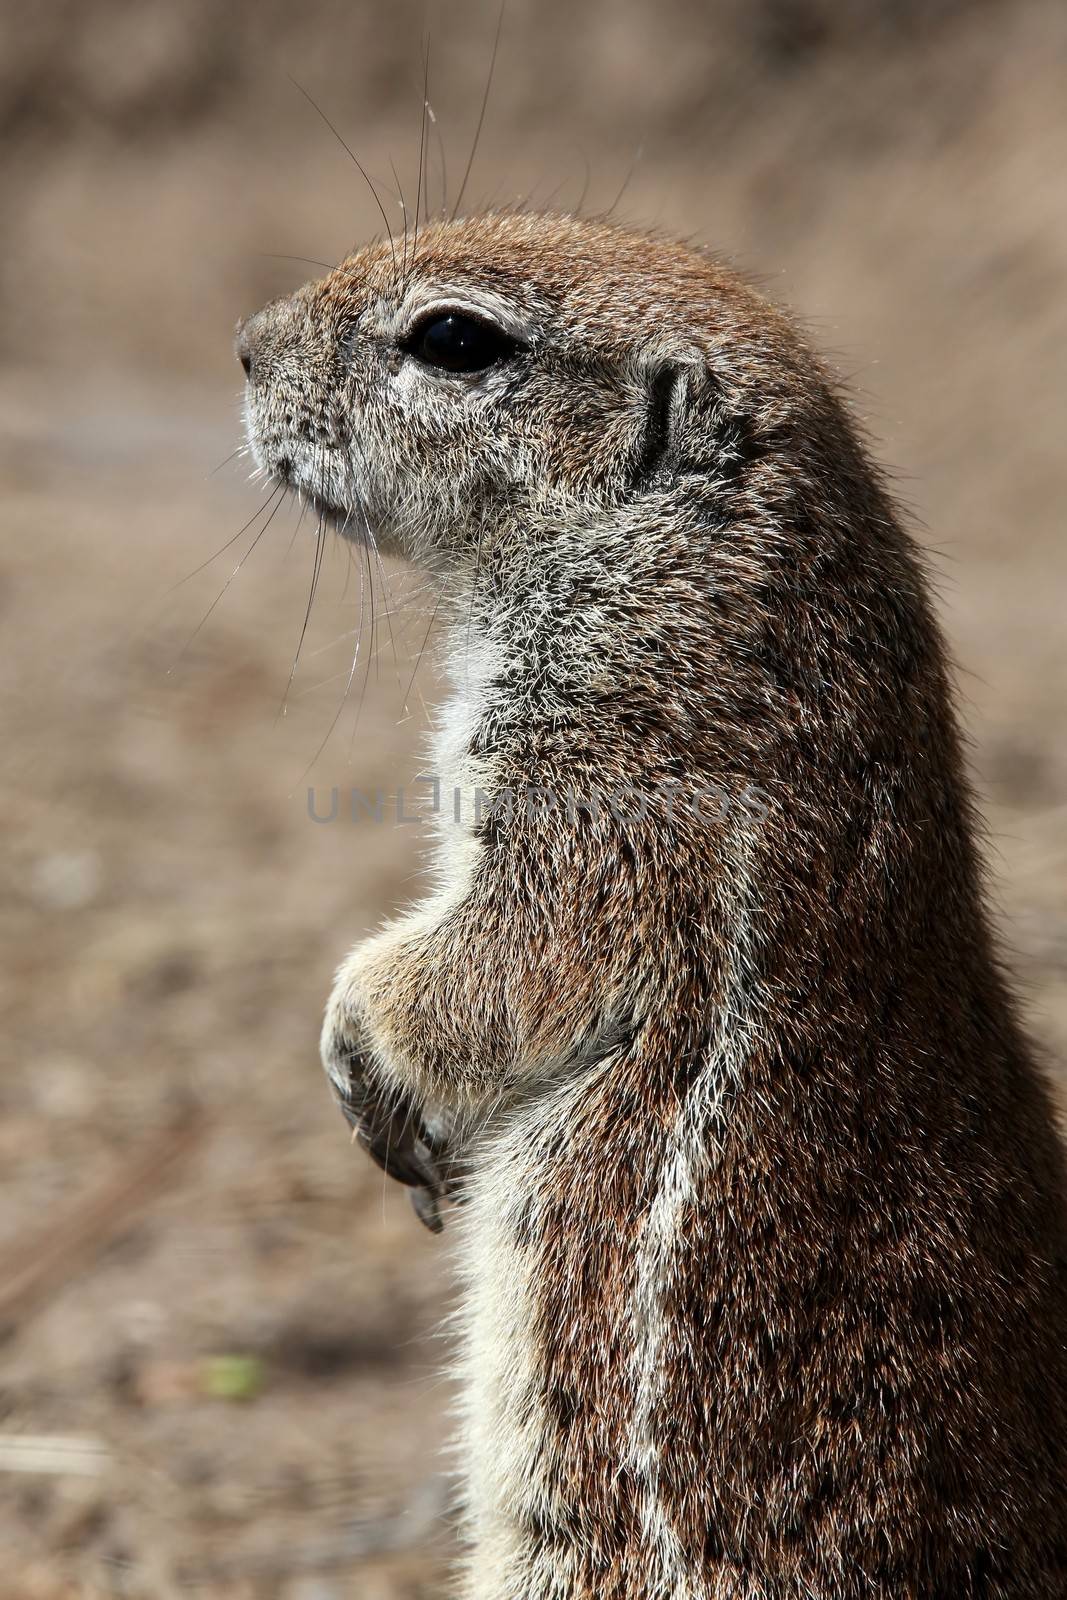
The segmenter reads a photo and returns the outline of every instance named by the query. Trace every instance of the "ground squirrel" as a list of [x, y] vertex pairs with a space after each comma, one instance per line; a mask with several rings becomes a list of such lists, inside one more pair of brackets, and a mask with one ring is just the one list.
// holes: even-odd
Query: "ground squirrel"
[[427, 1221], [451, 1186], [464, 1297], [462, 1457], [469, 1547], [462, 1593], [474, 1600], [1054, 1600], [1067, 1596], [1067, 1265], [1064, 1166], [1047, 1097], [990, 940], [972, 812], [941, 642], [918, 555], [823, 365], [779, 312], [697, 249], [594, 221], [501, 213], [425, 226], [415, 238], [375, 244], [239, 328], [250, 438], [260, 467], [301, 492], [353, 540], [369, 536], [429, 570], [450, 620], [455, 690], [436, 737], [435, 772], [467, 793], [520, 797], [442, 833], [438, 891], [355, 949], [340, 970], [323, 1031], [323, 1057], [337, 1094], [368, 1149], [417, 1192]]

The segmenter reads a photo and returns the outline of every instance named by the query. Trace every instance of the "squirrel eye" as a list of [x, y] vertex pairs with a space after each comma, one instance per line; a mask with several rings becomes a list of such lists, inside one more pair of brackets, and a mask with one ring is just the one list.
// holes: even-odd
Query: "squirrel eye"
[[480, 372], [514, 354], [519, 347], [518, 342], [495, 325], [458, 312], [435, 313], [416, 326], [403, 348], [425, 365], [453, 373], [473, 373]]

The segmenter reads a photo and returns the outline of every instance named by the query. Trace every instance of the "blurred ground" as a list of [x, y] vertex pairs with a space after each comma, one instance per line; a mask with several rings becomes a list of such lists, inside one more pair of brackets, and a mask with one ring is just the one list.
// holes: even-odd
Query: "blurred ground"
[[[235, 461], [213, 470], [237, 443], [239, 372], [229, 350], [233, 319], [315, 270], [282, 255], [332, 260], [377, 226], [357, 173], [286, 74], [313, 92], [371, 171], [415, 187], [422, 7], [332, 3], [0, 3], [0, 199], [6, 224], [0, 259], [0, 594], [6, 649], [1, 803], [8, 822], [0, 910], [4, 1066], [0, 1084], [0, 1523], [5, 1595], [410, 1600], [444, 1595], [451, 1536], [439, 1487], [448, 1239], [432, 1240], [347, 1142], [317, 1069], [315, 1035], [332, 968], [349, 943], [418, 888], [415, 831], [308, 821], [306, 784], [394, 788], [417, 770], [422, 711], [402, 709], [427, 614], [410, 576], [390, 575], [396, 653], [385, 622], [357, 728], [354, 694], [323, 754], [315, 756], [339, 705], [359, 611], [360, 577], [336, 550], [324, 572], [285, 718], [277, 719], [307, 601], [313, 542], [286, 506], [203, 621], [255, 529], [193, 577], [261, 503]], [[1067, 15], [1059, 5], [776, 0], [568, 5], [511, 0], [470, 198], [555, 194], [555, 205], [610, 206], [633, 164], [620, 213], [710, 241], [800, 310], [845, 377], [933, 557], [990, 831], [997, 896], [1032, 1023], [1062, 1086], [1067, 1050], [1067, 703], [1065, 491], [1067, 214], [1062, 201]], [[495, 5], [431, 5], [431, 92], [453, 194], [475, 124], [496, 22]], [[190, 1095], [204, 1108], [202, 1125], [166, 1133]], [[432, 129], [429, 179], [436, 204], [442, 169]]]

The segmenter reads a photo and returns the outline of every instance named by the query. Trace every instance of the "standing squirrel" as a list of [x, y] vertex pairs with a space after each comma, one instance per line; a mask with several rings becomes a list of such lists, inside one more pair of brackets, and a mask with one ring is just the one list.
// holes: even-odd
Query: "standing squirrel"
[[455, 1192], [463, 1329], [464, 1600], [1064, 1600], [1067, 1590], [1067, 1185], [1049, 1099], [993, 946], [945, 656], [919, 557], [823, 366], [778, 310], [694, 248], [571, 217], [495, 213], [425, 226], [414, 239], [373, 245], [238, 327], [255, 460], [354, 539], [371, 539], [427, 569], [450, 620], [454, 692], [436, 736], [435, 773], [485, 808], [442, 832], [436, 892], [355, 949], [339, 971], [322, 1035], [324, 1065], [362, 1144], [415, 1192], [425, 1221]]

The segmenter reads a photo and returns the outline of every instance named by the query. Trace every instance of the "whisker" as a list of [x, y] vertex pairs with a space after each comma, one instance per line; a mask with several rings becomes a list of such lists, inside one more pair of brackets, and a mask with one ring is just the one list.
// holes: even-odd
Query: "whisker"
[[643, 156], [644, 150], [643, 140], [637, 147], [621, 185], [611, 205], [602, 215], [604, 220], [609, 219], [620, 204]]
[[[408, 209], [394, 161], [390, 157], [390, 168], [395, 181], [403, 218], [403, 237], [401, 279], [406, 279], [409, 230], [408, 225]], [[394, 287], [398, 280], [394, 272]]]
[[299, 513], [285, 553], [286, 560], [291, 553], [306, 517], [309, 503], [301, 493], [299, 505]]
[[292, 83], [305, 98], [329, 129], [353, 162], [370, 191], [386, 228], [391, 254], [393, 259], [394, 273], [396, 266], [395, 247], [389, 220], [379, 193], [366, 170], [334, 125], [311, 95], [292, 75], [288, 75]]
[[[386, 604], [384, 614], [388, 629], [397, 677], [397, 685], [401, 687], [398, 655], [396, 641], [392, 626], [392, 619], [394, 603], [382, 561], [379, 548], [362, 498], [356, 490], [357, 505], [362, 519], [365, 540], [376, 562]], [[369, 476], [365, 454], [357, 441], [353, 438], [352, 447], [358, 454], [363, 467], [365, 477]]]
[[363, 515], [370, 551], [374, 558], [385, 599], [385, 606], [379, 610], [379, 614], [386, 622], [397, 678], [397, 686], [401, 687], [399, 667], [399, 657], [392, 622], [394, 611], [393, 597], [389, 589], [388, 581], [375, 536]]
[[320, 516], [316, 531], [316, 543], [311, 582], [305, 613], [284, 694], [275, 721], [286, 715], [287, 711], [289, 692], [295, 677], [300, 657], [301, 648], [306, 634], [319, 580], [325, 543], [325, 518]]
[[[176, 660], [168, 670], [168, 675], [180, 666], [194, 642], [224, 596], [229, 587], [272, 523], [277, 512], [283, 502], [283, 498], [279, 498], [264, 523], [235, 567], [197, 626], [185, 643]], [[264, 507], [256, 515], [260, 515]]]
[[488, 75], [471, 149], [455, 203], [450, 214], [450, 220], [454, 221], [460, 209], [478, 148], [492, 85], [507, 0], [501, 0]]
[[[325, 545], [326, 517], [321, 511], [318, 517], [311, 583], [303, 621], [282, 701], [275, 719], [275, 723], [286, 714], [289, 692], [295, 676], [317, 589]], [[323, 482], [325, 478], [325, 446], [320, 444], [316, 453], [316, 470], [313, 481]]]
[[247, 522], [211, 556], [202, 562], [184, 577], [164, 591], [164, 597], [171, 595], [212, 564], [243, 535], [268, 508], [277, 495], [284, 492], [284, 485], [277, 484], [271, 493]]
[[447, 215], [447, 167], [445, 147], [442, 132], [436, 116], [431, 105], [427, 105], [428, 112], [435, 131], [441, 172], [441, 216]]
[[218, 473], [224, 467], [240, 455], [245, 454], [248, 449], [247, 443], [239, 445], [215, 467], [207, 474], [208, 478], [212, 477]]
[[336, 264], [296, 255], [270, 252], [258, 252], [261, 259], [267, 259], [289, 261], [322, 268], [327, 271], [336, 271]]
[[326, 747], [338, 723], [346, 705], [356, 670], [363, 638], [363, 629], [365, 602], [365, 592], [364, 571], [361, 564], [360, 571], [360, 606], [358, 622], [355, 631], [355, 646], [344, 689], [336, 710], [327, 730], [299, 782], [303, 783], [316, 764]]
[[425, 40], [422, 106], [419, 141], [419, 153], [417, 187], [414, 214], [414, 221], [412, 245], [412, 264], [414, 264], [417, 247], [420, 213], [422, 203], [425, 161], [428, 101], [429, 55], [429, 37]]
[[351, 761], [356, 737], [365, 702], [370, 677], [371, 663], [375, 647], [374, 595], [373, 574], [370, 565], [369, 554], [364, 543], [360, 540], [360, 549], [363, 556], [367, 582], [368, 608], [371, 620], [370, 645], [365, 657], [363, 678], [348, 747], [348, 760]]
[[[484, 201], [481, 209], [487, 212], [491, 212], [497, 209], [497, 201], [506, 183], [510, 181], [507, 177], [501, 177], [490, 192]], [[500, 208], [505, 210], [510, 208], [510, 202], [505, 201]]]
[[[337, 682], [349, 677], [349, 667], [342, 667], [338, 671], [294, 689], [290, 695], [290, 706], [310, 698]], [[317, 760], [324, 746], [325, 740], [317, 750], [311, 765]], [[305, 655], [304, 662], [310, 660], [313, 656]], [[304, 776], [311, 770], [310, 765], [306, 770]], [[312, 654], [322, 654], [321, 650]], [[330, 732], [335, 724], [331, 723]]]
[[547, 212], [551, 206], [553, 201], [559, 196], [570, 180], [570, 175], [566, 175], [558, 181], [548, 193], [539, 207], [540, 211]]
[[[348, 590], [355, 564], [352, 552], [351, 541], [345, 539], [344, 544], [347, 560], [347, 566], [344, 583], [339, 603], [343, 606], [347, 598]], [[347, 633], [340, 637], [347, 637]]]
[[425, 632], [403, 699], [403, 711], [408, 714], [410, 697], [417, 673], [429, 643], [430, 637], [437, 618], [442, 598], [438, 596], [433, 608], [428, 625]]
[[578, 201], [572, 214], [576, 217], [580, 217], [589, 190], [591, 179], [591, 166], [587, 152], [582, 148], [578, 146], [578, 153], [581, 157], [585, 168], [585, 174], [583, 184]]
[[472, 584], [467, 626], [465, 654], [466, 654], [465, 669], [467, 687], [469, 688], [470, 658], [470, 650], [474, 607], [480, 573], [483, 543], [484, 524], [480, 522], [476, 550], [475, 566]]
[[371, 661], [374, 665], [376, 682], [380, 681], [380, 666], [378, 644], [378, 622], [376, 598], [370, 559], [370, 550], [365, 541], [360, 541], [364, 552], [368, 576], [369, 615], [370, 621], [370, 652], [368, 656], [368, 674]]

